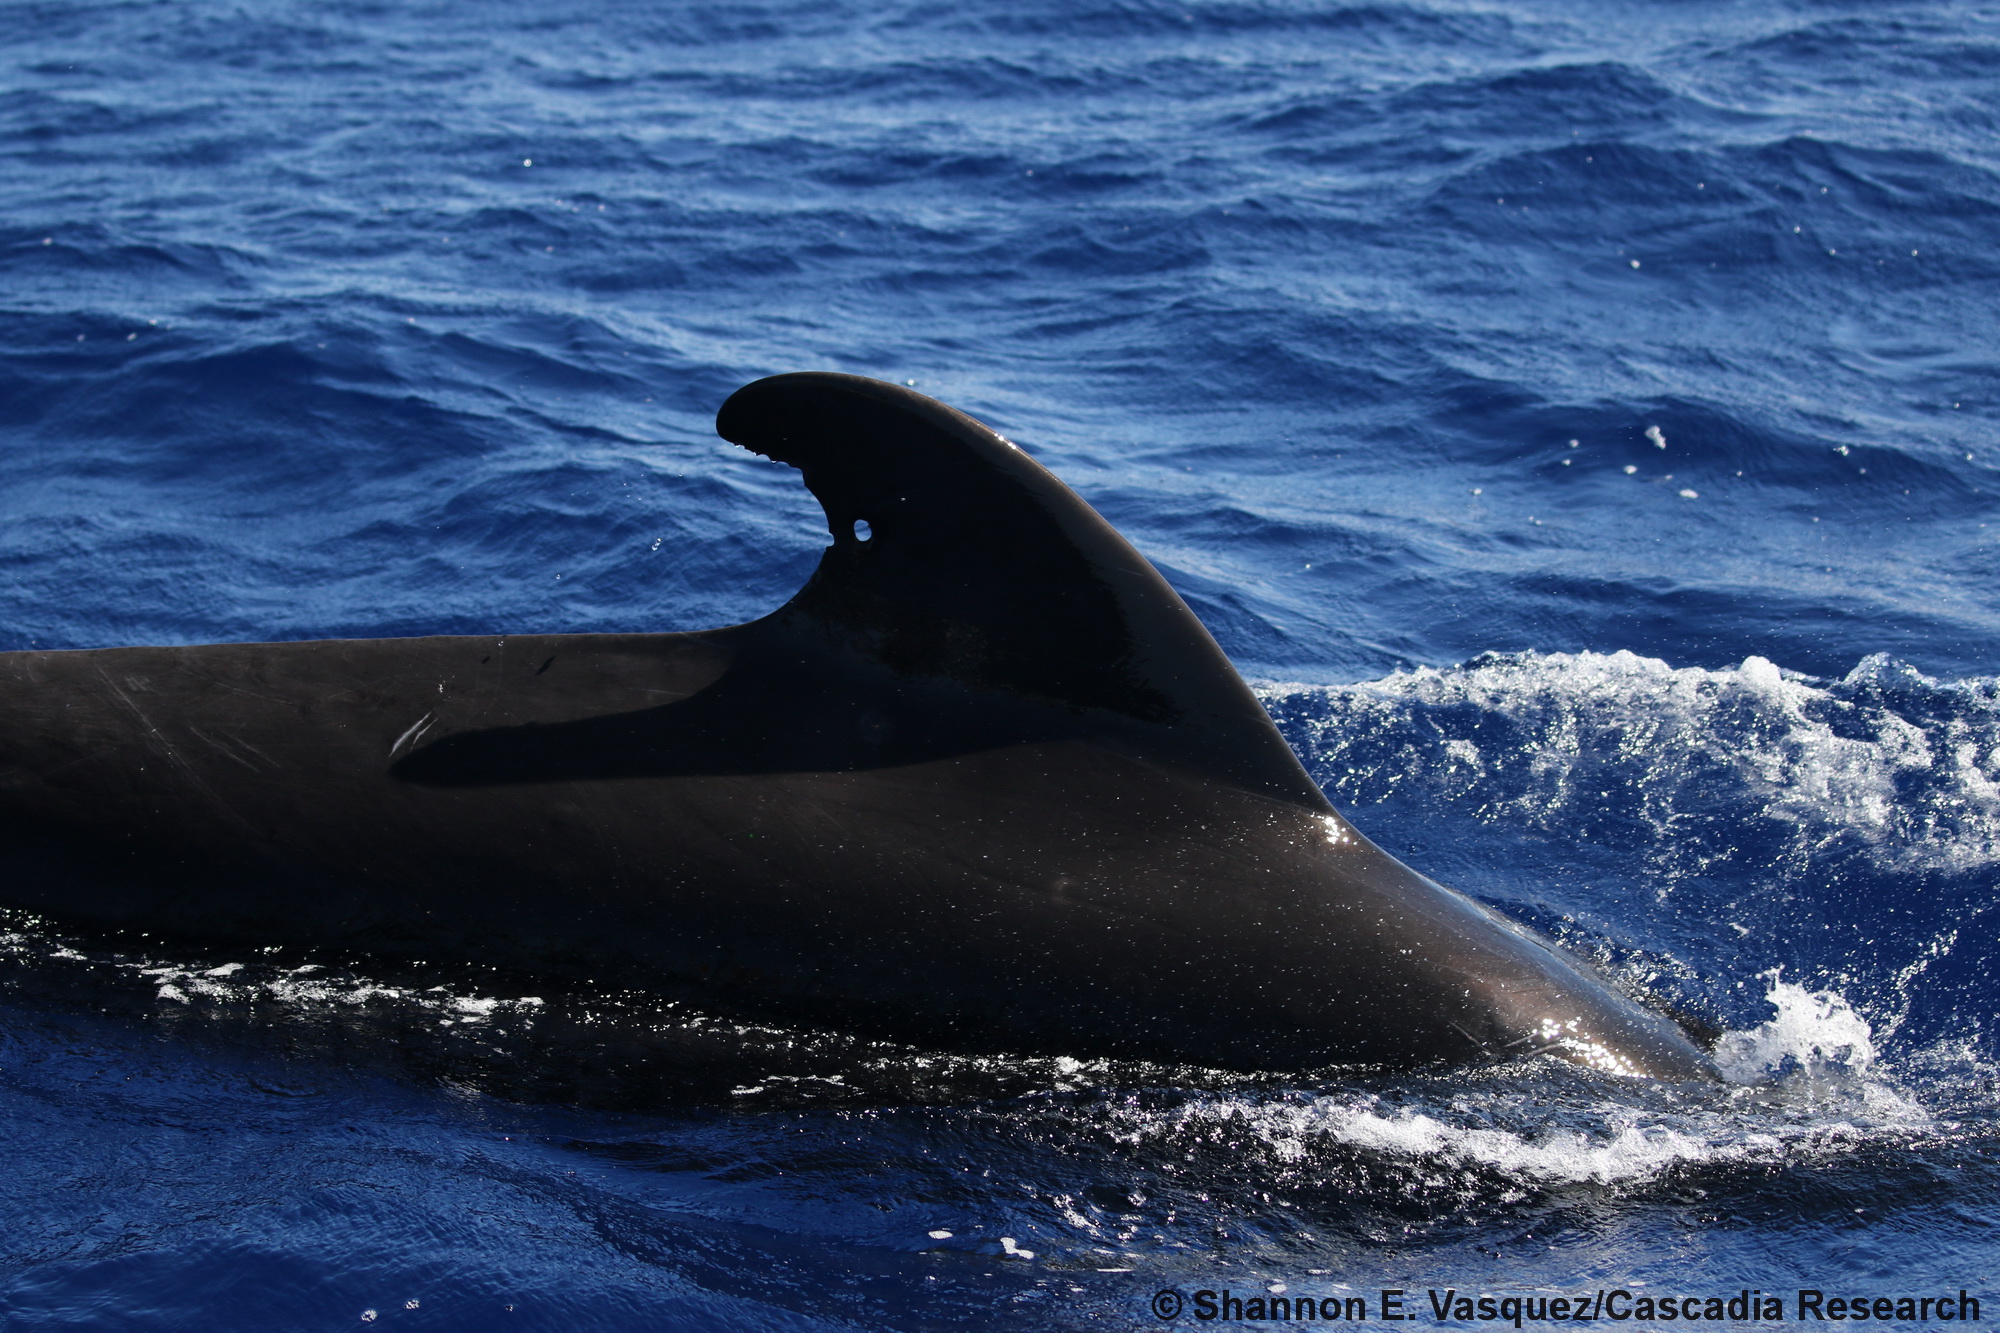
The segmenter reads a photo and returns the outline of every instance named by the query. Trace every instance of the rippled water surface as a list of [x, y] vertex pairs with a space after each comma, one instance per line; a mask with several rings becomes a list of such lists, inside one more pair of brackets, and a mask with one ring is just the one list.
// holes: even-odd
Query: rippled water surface
[[825, 524], [794, 474], [713, 437], [720, 399], [758, 374], [826, 367], [906, 382], [988, 420], [1056, 470], [1146, 551], [1216, 632], [1333, 800], [1387, 847], [1721, 1030], [1722, 1088], [1646, 1087], [1543, 1066], [1391, 1077], [1243, 1075], [1062, 1059], [976, 1059], [821, 1032], [744, 1028], [653, 999], [474, 971], [94, 940], [35, 919], [0, 921], [0, 1320], [25, 1328], [1026, 1329], [1160, 1327], [1147, 1303], [1158, 1288], [1323, 1295], [1408, 1289], [1984, 1291], [2000, 1313], [2000, 945], [2000, 375], [2000, 11], [1980, 4], [1289, 3], [852, 5], [215, 4], [0, 4], [0, 648], [497, 631], [693, 629], [756, 617], [789, 597], [818, 559]]

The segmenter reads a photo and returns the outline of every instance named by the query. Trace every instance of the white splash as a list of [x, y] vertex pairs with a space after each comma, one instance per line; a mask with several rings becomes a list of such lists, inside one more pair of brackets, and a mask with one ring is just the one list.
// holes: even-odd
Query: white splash
[[1738, 825], [1755, 819], [1786, 846], [1772, 861], [1799, 865], [1837, 842], [1860, 846], [1882, 871], [1971, 870], [2000, 866], [2000, 682], [1980, 679], [1940, 682], [1880, 655], [1865, 659], [1842, 680], [1822, 680], [1786, 672], [1757, 655], [1732, 668], [1681, 667], [1625, 652], [1494, 655], [1455, 669], [1424, 668], [1350, 686], [1271, 685], [1260, 691], [1336, 801], [1354, 806], [1417, 788], [1454, 803], [1473, 800], [1479, 818], [1557, 830], [1612, 809], [1652, 830], [1633, 853], [1694, 861], [1708, 854], [1698, 838], [1720, 800]]
[[[331, 973], [317, 963], [279, 969], [234, 962], [213, 967], [112, 956], [97, 960], [98, 966], [147, 978], [152, 982], [158, 999], [188, 1006], [204, 1001], [221, 1005], [276, 1004], [297, 1014], [358, 1009], [386, 1001], [433, 1013], [443, 1025], [484, 1024], [503, 1014], [532, 1010], [544, 1006], [540, 997], [496, 998], [456, 992], [440, 986], [422, 990], [378, 981], [363, 976]], [[0, 945], [32, 955], [40, 942], [26, 934], [13, 934], [0, 941]], [[85, 956], [71, 952], [69, 956], [81, 961]]]
[[1799, 1073], [1811, 1077], [1845, 1077], [1866, 1075], [1877, 1059], [1871, 1026], [1843, 997], [1828, 991], [1809, 992], [1802, 987], [1780, 981], [1775, 973], [1766, 975], [1772, 986], [1766, 997], [1777, 1015], [1754, 1029], [1725, 1033], [1715, 1052], [1718, 1066], [1732, 1083], [1752, 1086]]
[[1716, 1052], [1728, 1082], [1705, 1092], [1680, 1089], [1661, 1097], [1633, 1096], [1633, 1085], [1592, 1089], [1540, 1082], [1532, 1065], [1505, 1068], [1412, 1094], [1335, 1089], [1272, 1100], [1230, 1093], [1198, 1098], [1165, 1111], [1128, 1106], [1109, 1109], [1115, 1135], [1133, 1146], [1169, 1146], [1195, 1156], [1203, 1145], [1232, 1144], [1305, 1172], [1331, 1168], [1357, 1154], [1402, 1168], [1414, 1181], [1519, 1197], [1525, 1189], [1577, 1184], [1640, 1185], [1684, 1165], [1780, 1165], [1929, 1136], [1946, 1127], [1879, 1067], [1870, 1026], [1840, 995], [1781, 982], [1774, 973], [1765, 977], [1775, 1017], [1755, 1028], [1725, 1033]]

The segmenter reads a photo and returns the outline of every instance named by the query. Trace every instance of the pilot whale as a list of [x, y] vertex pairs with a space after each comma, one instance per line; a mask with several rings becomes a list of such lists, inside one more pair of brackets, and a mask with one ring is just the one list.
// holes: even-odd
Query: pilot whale
[[1142, 556], [1057, 478], [988, 426], [910, 389], [849, 375], [805, 372], [750, 383], [721, 406], [716, 429], [728, 440], [797, 468], [825, 510], [833, 544], [791, 602], [756, 622], [697, 633], [491, 635], [0, 653], [0, 905], [87, 926], [236, 943], [329, 945], [419, 959], [444, 957], [692, 995], [718, 1010], [966, 1048], [1140, 1057], [1250, 1070], [1479, 1061], [1546, 1053], [1617, 1074], [1710, 1078], [1710, 1060], [1675, 1024], [1617, 990], [1581, 959], [1397, 862], [1332, 809], [1202, 624]]

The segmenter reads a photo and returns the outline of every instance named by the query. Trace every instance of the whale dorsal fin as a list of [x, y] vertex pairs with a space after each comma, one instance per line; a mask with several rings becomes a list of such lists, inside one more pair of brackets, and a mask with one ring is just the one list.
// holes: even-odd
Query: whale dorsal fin
[[842, 373], [799, 373], [766, 378], [740, 389], [720, 408], [716, 430], [734, 443], [798, 468], [825, 511], [834, 541], [805, 589], [769, 619], [837, 639], [844, 649], [894, 670], [1152, 724], [1171, 736], [1169, 749], [1226, 779], [1319, 807], [1324, 800], [1208, 631], [1155, 569], [1081, 498], [1014, 444], [962, 412], [901, 386]]

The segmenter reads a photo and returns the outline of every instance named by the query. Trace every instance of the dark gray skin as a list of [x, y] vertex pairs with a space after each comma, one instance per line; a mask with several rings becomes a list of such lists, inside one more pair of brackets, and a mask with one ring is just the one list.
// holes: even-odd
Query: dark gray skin
[[1165, 1058], [1243, 1070], [1484, 1060], [1546, 1052], [1603, 1070], [1673, 1079], [1713, 1077], [1711, 1062], [1674, 1024], [1620, 994], [1579, 960], [1395, 861], [1332, 810], [1202, 625], [1144, 559], [1055, 477], [980, 423], [907, 389], [850, 376], [805, 373], [759, 381], [730, 398], [717, 422], [725, 438], [802, 469], [835, 538], [811, 581], [786, 607], [755, 623], [695, 634], [445, 637], [0, 654], [0, 833], [11, 852], [0, 903], [74, 922], [242, 943], [329, 944], [424, 958], [452, 957], [693, 994], [715, 1008], [968, 1047]]

